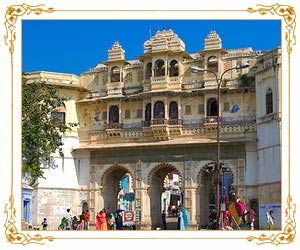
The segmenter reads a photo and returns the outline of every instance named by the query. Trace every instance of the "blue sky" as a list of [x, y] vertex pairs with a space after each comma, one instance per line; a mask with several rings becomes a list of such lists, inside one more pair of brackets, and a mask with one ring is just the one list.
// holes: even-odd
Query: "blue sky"
[[149, 39], [151, 35], [154, 36], [157, 30], [166, 29], [170, 28], [184, 41], [187, 53], [195, 53], [204, 49], [204, 40], [211, 30], [215, 30], [222, 39], [222, 44], [224, 49], [230, 49], [251, 47], [255, 50], [269, 50], [281, 45], [281, 20], [275, 20], [168, 20], [22, 20], [22, 68], [23, 72], [43, 71], [50, 71], [75, 74], [79, 75], [98, 64], [108, 59], [108, 49], [110, 49], [115, 41], [118, 41], [125, 51], [126, 60], [133, 60], [143, 54], [143, 45], [145, 41]]

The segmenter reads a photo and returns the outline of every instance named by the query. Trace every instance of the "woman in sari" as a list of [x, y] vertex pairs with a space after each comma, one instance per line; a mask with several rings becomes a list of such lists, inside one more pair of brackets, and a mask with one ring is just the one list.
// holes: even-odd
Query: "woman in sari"
[[180, 230], [186, 230], [188, 225], [188, 216], [186, 211], [184, 207], [182, 206], [180, 209]]
[[104, 208], [101, 212], [100, 210], [99, 221], [100, 219], [100, 230], [107, 230], [107, 223], [106, 212]]
[[101, 224], [100, 217], [102, 216], [100, 214], [102, 211], [98, 212], [97, 211], [96, 220], [96, 230], [101, 230], [100, 226]]

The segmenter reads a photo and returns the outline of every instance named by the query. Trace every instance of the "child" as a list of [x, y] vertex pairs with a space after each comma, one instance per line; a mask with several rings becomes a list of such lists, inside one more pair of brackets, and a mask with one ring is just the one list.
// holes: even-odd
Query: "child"
[[44, 218], [42, 223], [41, 223], [43, 230], [46, 230], [48, 225], [47, 220], [47, 218]]

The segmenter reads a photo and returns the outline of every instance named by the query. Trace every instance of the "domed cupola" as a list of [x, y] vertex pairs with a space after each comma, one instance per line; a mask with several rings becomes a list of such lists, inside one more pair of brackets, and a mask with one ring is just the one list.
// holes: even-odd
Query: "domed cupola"
[[121, 46], [117, 40], [113, 45], [111, 49], [108, 50], [108, 61], [116, 61], [125, 60], [125, 50], [123, 50]]
[[205, 40], [205, 45], [204, 50], [217, 50], [222, 48], [222, 43], [221, 39], [217, 33], [215, 32], [217, 31], [211, 31], [208, 35], [206, 39]]
[[152, 53], [166, 51], [171, 51], [176, 52], [185, 51], [185, 45], [183, 41], [178, 37], [179, 36], [172, 31], [174, 30], [168, 29], [170, 30], [165, 30], [157, 31], [155, 35], [144, 43], [144, 53]]

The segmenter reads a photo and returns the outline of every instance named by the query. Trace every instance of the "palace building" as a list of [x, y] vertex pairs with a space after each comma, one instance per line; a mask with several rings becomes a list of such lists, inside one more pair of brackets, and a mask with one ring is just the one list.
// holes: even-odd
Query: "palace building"
[[[221, 197], [228, 196], [229, 201], [236, 197], [245, 202], [248, 208], [253, 207], [257, 213], [256, 228], [266, 229], [265, 212], [270, 208], [277, 211], [280, 218], [281, 200], [281, 151], [281, 48], [275, 48], [270, 51], [255, 51], [250, 47], [227, 50], [223, 48], [221, 38], [214, 30], [209, 33], [199, 51], [192, 54], [187, 53], [184, 43], [173, 30], [161, 30], [144, 43], [144, 51], [142, 55], [137, 55], [136, 60], [127, 60], [122, 45], [116, 41], [108, 51], [108, 59], [78, 76], [66, 73], [44, 72], [31, 72], [26, 75], [28, 82], [41, 81], [58, 86], [60, 93], [69, 99], [58, 109], [63, 122], [79, 124], [63, 136], [64, 144], [64, 157], [54, 154], [52, 160], [44, 166], [45, 179], [40, 179], [38, 185], [29, 189], [31, 193], [31, 203], [30, 212], [33, 224], [38, 224], [46, 216], [51, 228], [55, 230], [66, 209], [71, 208], [72, 215], [79, 215], [88, 208], [93, 224], [97, 212], [104, 208], [111, 212], [120, 209], [120, 195], [125, 198], [126, 192], [120, 193], [120, 181], [125, 176], [129, 177], [128, 190], [131, 190], [131, 200], [128, 206], [138, 214], [138, 221], [140, 230], [151, 230], [160, 224], [162, 208], [166, 208], [171, 203], [172, 189], [166, 196], [166, 176], [178, 176], [175, 190], [179, 197], [176, 202], [181, 203], [186, 208], [189, 219], [188, 230], [197, 230], [207, 224], [211, 205], [216, 201], [215, 193], [218, 185]], [[220, 150], [220, 159], [222, 163], [220, 174], [221, 184], [216, 182], [218, 95], [218, 83], [213, 71], [218, 75], [227, 70], [221, 84], [220, 105], [221, 109]], [[207, 70], [199, 73], [191, 73], [191, 65]], [[249, 63], [249, 68], [237, 68], [244, 63]]]

